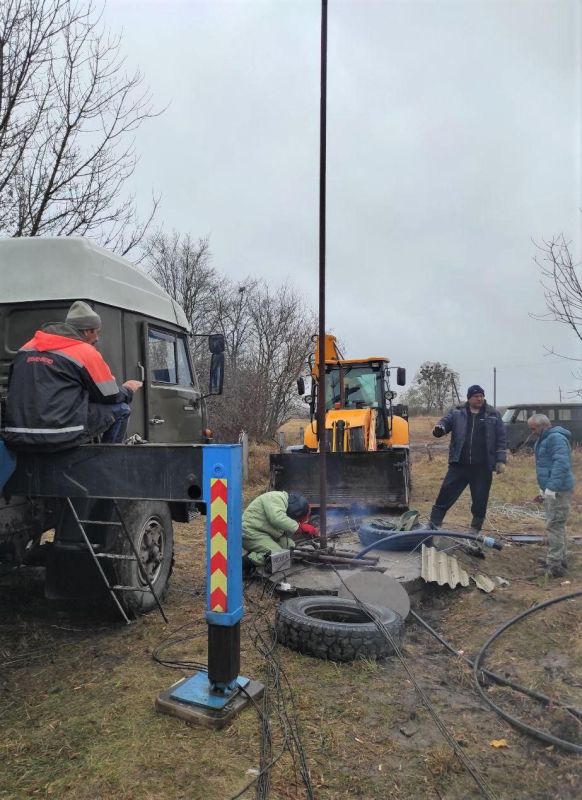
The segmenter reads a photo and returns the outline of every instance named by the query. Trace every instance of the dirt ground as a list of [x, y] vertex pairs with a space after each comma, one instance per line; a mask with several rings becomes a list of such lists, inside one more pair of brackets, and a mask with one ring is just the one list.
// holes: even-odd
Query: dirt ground
[[[166, 607], [169, 624], [153, 613], [127, 627], [104, 610], [44, 600], [40, 582], [32, 577], [0, 585], [3, 612], [0, 622], [0, 799], [47, 798], [62, 800], [230, 800], [253, 778], [260, 766], [261, 724], [257, 710], [249, 707], [228, 727], [215, 733], [154, 712], [155, 695], [195, 668], [172, 670], [153, 661], [151, 653], [172, 636], [159, 655], [166, 660], [195, 662], [206, 660], [204, 609], [204, 527], [199, 521], [177, 527], [176, 567]], [[399, 661], [336, 664], [305, 657], [277, 645], [275, 666], [262, 655], [276, 601], [264, 594], [258, 583], [247, 586], [246, 615], [242, 625], [242, 673], [282, 690], [270, 693], [271, 749], [273, 759], [291, 740], [300, 739], [315, 798], [326, 800], [353, 798], [364, 800], [464, 800], [484, 796], [426, 712]], [[500, 800], [574, 800], [582, 795], [581, 757], [565, 753], [520, 733], [487, 708], [473, 687], [471, 671], [409, 618], [402, 649], [417, 679], [455, 739]], [[502, 552], [488, 551], [485, 562], [459, 554], [467, 570], [505, 578], [509, 584], [488, 595], [476, 589], [428, 589], [418, 610], [454, 647], [472, 657], [491, 633], [512, 616], [545, 599], [582, 589], [582, 547], [573, 541], [568, 579], [548, 582], [535, 571], [536, 558], [544, 553], [542, 545], [506, 545]], [[582, 635], [579, 599], [546, 609], [510, 631], [493, 647], [486, 665], [518, 682], [582, 708]], [[494, 534], [543, 531], [543, 520], [529, 500], [537, 493], [532, 456], [512, 457], [506, 475], [494, 478], [488, 526]], [[544, 709], [504, 688], [488, 689], [500, 705], [533, 724], [582, 744], [582, 725], [554, 707]], [[413, 506], [426, 516], [446, 468], [446, 453], [418, 446], [413, 457]], [[266, 796], [278, 800], [307, 797], [296, 743], [273, 766]], [[246, 490], [247, 499], [265, 488], [268, 475], [267, 448], [252, 449], [253, 485]], [[451, 527], [466, 528], [471, 517], [465, 496], [447, 518]], [[569, 527], [571, 537], [582, 534], [582, 488], [579, 483]], [[413, 442], [428, 441], [431, 420], [413, 420]], [[575, 471], [582, 477], [582, 452], [575, 452]], [[241, 796], [258, 797], [254, 786]]]

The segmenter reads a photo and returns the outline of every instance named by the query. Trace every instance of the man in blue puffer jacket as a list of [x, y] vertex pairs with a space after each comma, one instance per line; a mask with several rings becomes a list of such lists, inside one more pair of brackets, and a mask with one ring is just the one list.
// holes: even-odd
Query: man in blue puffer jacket
[[485, 518], [493, 472], [500, 474], [506, 469], [506, 432], [499, 413], [485, 402], [485, 394], [482, 386], [474, 385], [468, 388], [466, 403], [449, 411], [433, 429], [433, 436], [438, 437], [451, 433], [448, 470], [431, 512], [429, 526], [435, 529], [440, 528], [447, 512], [469, 484], [472, 502], [471, 509], [472, 514], [471, 533], [480, 533]]
[[528, 426], [538, 437], [535, 447], [536, 473], [546, 516], [546, 529], [548, 544], [548, 559], [540, 561], [550, 577], [563, 577], [567, 568], [567, 542], [565, 526], [570, 510], [572, 492], [574, 485], [574, 477], [572, 469], [570, 440], [571, 432], [559, 426], [552, 427], [549, 418], [542, 414], [534, 414], [528, 421]]

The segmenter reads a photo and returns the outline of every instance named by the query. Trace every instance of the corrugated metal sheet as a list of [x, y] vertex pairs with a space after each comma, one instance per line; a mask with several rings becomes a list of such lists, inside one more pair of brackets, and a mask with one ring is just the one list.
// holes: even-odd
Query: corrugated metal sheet
[[479, 574], [471, 577], [479, 589], [487, 593], [492, 592], [496, 587], [496, 583], [492, 579], [487, 576], [483, 574]]
[[454, 589], [457, 585], [468, 586], [470, 581], [468, 573], [460, 566], [456, 558], [434, 548], [422, 545], [422, 557], [421, 576], [427, 582], [436, 582], [439, 586], [448, 585]]

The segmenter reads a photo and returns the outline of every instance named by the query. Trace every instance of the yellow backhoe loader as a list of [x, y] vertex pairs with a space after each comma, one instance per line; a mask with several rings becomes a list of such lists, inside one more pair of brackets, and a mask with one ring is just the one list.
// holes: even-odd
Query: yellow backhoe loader
[[[408, 509], [410, 493], [409, 431], [406, 406], [392, 405], [395, 394], [390, 387], [390, 373], [396, 370], [396, 384], [403, 387], [406, 381], [405, 368], [389, 366], [389, 358], [371, 357], [360, 359], [344, 359], [339, 351], [335, 335], [326, 335], [324, 340], [326, 370], [325, 389], [327, 444], [326, 468], [327, 472], [327, 499], [329, 507], [375, 509]], [[271, 455], [270, 468], [271, 489], [300, 491], [317, 507], [319, 500], [319, 483], [318, 460], [319, 440], [315, 415], [319, 386], [319, 337], [314, 337], [315, 351], [309, 361], [312, 383], [312, 394], [304, 398], [310, 407], [311, 422], [305, 429], [303, 445], [288, 448], [285, 452]], [[304, 379], [300, 378], [297, 383], [300, 394], [305, 392]]]

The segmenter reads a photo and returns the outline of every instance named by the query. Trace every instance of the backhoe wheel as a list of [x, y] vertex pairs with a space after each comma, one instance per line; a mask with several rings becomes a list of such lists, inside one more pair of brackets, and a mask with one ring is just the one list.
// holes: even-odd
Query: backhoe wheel
[[[393, 654], [392, 645], [370, 616], [353, 600], [327, 596], [306, 596], [293, 598], [282, 603], [277, 610], [276, 619], [277, 640], [292, 649], [318, 658], [336, 661], [351, 661], [357, 658], [380, 659]], [[388, 630], [396, 642], [400, 641], [403, 622], [400, 616], [387, 608], [371, 605], [372, 611]]]
[[[170, 511], [167, 503], [156, 501], [132, 501], [125, 503], [119, 503], [125, 525], [139, 555], [140, 561], [160, 601], [164, 599], [167, 593], [174, 560], [173, 526]], [[126, 609], [137, 614], [146, 613], [157, 607], [154, 596], [148, 591], [148, 585], [135, 560], [114, 560], [115, 579], [120, 585], [136, 587], [136, 591], [125, 591], [117, 593]], [[122, 530], [120, 528], [116, 548], [118, 553], [133, 557], [133, 551]]]

